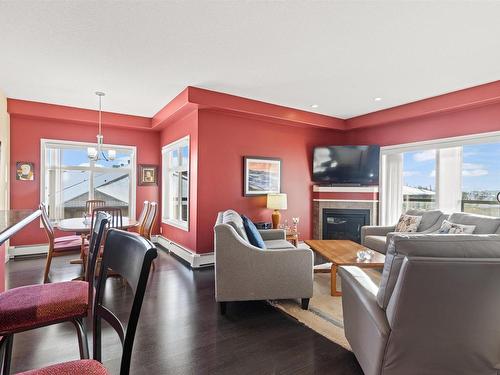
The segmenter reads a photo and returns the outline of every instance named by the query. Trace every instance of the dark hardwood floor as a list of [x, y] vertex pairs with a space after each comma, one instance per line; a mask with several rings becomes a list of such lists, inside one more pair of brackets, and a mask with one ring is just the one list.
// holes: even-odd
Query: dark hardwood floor
[[[193, 271], [170, 254], [160, 251], [155, 270], [151, 276], [136, 337], [132, 361], [131, 374], [328, 374], [363, 374], [353, 354], [276, 310], [264, 302], [229, 303], [226, 316], [220, 316], [214, 298], [214, 268]], [[12, 369], [13, 373], [78, 358], [77, 340], [72, 324], [66, 323], [15, 335]], [[7, 265], [6, 281], [9, 288], [42, 282], [44, 258], [11, 261]], [[107, 286], [106, 299], [108, 306], [119, 314], [122, 319], [127, 318], [131, 301], [130, 289], [119, 278], [112, 278]], [[119, 340], [109, 327], [104, 326], [103, 345], [103, 361], [112, 374], [118, 374], [121, 352]], [[79, 266], [68, 265], [69, 257], [54, 258], [52, 270], [52, 280], [59, 281], [71, 279], [79, 273]]]

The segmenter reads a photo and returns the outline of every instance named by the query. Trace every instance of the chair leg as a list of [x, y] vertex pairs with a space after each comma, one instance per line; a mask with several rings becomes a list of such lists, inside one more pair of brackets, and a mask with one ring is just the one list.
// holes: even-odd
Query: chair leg
[[226, 314], [227, 306], [227, 302], [219, 302], [219, 310], [221, 315], [225, 315]]
[[308, 298], [303, 298], [301, 301], [301, 306], [303, 310], [308, 310], [309, 303], [310, 299]]
[[10, 373], [11, 360], [12, 356], [13, 340], [14, 335], [11, 335], [4, 337], [1, 344], [3, 348], [3, 356], [1, 369], [2, 369], [1, 375], [9, 375]]
[[49, 248], [49, 251], [47, 255], [46, 263], [45, 267], [43, 283], [47, 283], [48, 281], [50, 269], [52, 258], [52, 250], [51, 252]]
[[87, 336], [86, 328], [82, 318], [77, 318], [73, 319], [73, 321], [74, 326], [75, 325], [77, 333], [78, 338], [78, 342], [80, 354], [80, 358], [83, 359], [89, 359], [89, 350]]

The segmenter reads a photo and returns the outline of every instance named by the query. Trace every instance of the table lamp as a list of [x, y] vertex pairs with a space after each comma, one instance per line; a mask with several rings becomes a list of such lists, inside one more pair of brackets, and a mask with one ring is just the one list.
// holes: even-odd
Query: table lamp
[[267, 208], [275, 210], [272, 215], [272, 219], [273, 229], [277, 229], [279, 225], [281, 216], [279, 210], [283, 210], [287, 209], [287, 195], [284, 193], [275, 193], [267, 195]]

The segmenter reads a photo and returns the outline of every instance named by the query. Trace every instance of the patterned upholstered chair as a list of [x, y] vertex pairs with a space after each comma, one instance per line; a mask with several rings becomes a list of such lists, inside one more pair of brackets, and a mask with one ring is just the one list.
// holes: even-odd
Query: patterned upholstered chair
[[59, 237], [55, 237], [54, 230], [48, 215], [47, 209], [44, 203], [41, 203], [39, 207], [41, 211], [41, 219], [49, 242], [49, 246], [45, 268], [43, 282], [47, 283], [49, 279], [49, 275], [52, 258], [55, 257], [66, 255], [71, 252], [76, 252], [80, 250], [82, 245], [82, 237], [78, 235], [74, 235]]
[[[101, 319], [106, 320], [122, 339], [123, 348], [120, 369], [120, 375], [128, 375], [130, 371], [132, 348], [138, 321], [152, 262], [157, 256], [157, 250], [151, 242], [135, 234], [115, 229], [110, 229], [105, 240], [105, 249], [102, 261], [102, 269], [98, 280], [93, 315], [93, 360], [82, 360], [66, 362], [41, 369], [28, 371], [17, 375], [108, 375], [108, 372], [101, 362]], [[118, 318], [108, 308], [103, 305], [103, 297], [108, 274], [111, 270], [118, 273], [128, 282], [134, 293], [133, 303], [130, 312], [127, 327], [125, 333]]]
[[108, 222], [107, 214], [101, 213], [97, 216], [93, 230], [93, 234], [90, 246], [90, 253], [86, 278], [90, 282], [78, 281], [73, 281], [25, 286], [12, 289], [0, 294], [0, 349], [4, 349], [3, 368], [3, 375], [9, 374], [14, 334], [62, 322], [71, 322], [75, 325], [77, 332], [81, 359], [89, 358], [88, 345], [85, 326], [82, 319], [90, 314], [94, 291], [93, 285], [95, 265], [104, 230]]

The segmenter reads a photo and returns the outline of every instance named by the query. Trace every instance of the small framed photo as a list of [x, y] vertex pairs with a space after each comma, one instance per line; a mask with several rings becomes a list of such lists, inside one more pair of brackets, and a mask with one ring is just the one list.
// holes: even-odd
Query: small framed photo
[[153, 165], [139, 164], [138, 185], [141, 186], [149, 186], [158, 185], [158, 167], [157, 165]]
[[265, 195], [269, 193], [281, 193], [281, 159], [277, 158], [256, 157], [244, 156], [244, 196], [254, 196]]
[[27, 181], [33, 181], [34, 179], [34, 163], [32, 162], [26, 162], [22, 161], [24, 162], [16, 162], [16, 180]]

